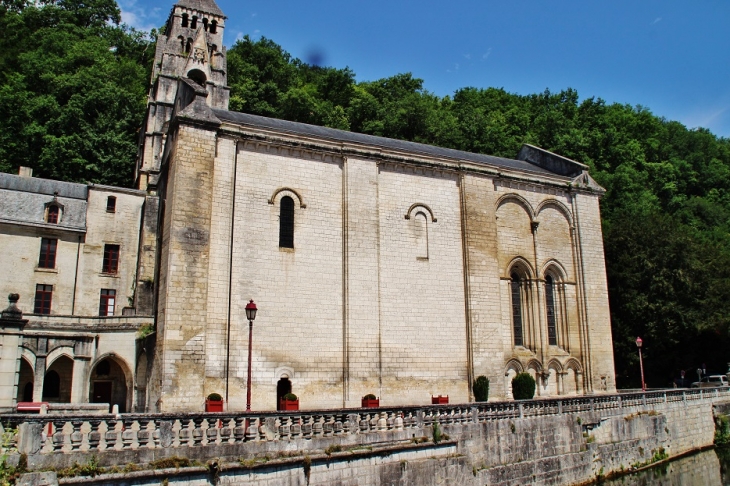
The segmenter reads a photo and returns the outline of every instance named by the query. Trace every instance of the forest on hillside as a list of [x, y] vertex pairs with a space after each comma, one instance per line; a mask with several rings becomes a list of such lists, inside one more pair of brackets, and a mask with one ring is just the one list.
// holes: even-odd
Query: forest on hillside
[[[640, 105], [608, 104], [596, 97], [580, 98], [575, 90], [518, 95], [499, 88], [466, 87], [445, 98], [426, 91], [423, 80], [404, 72], [384, 79], [357, 82], [351, 69], [311, 66], [291, 56], [272, 40], [243, 38], [227, 51], [232, 110], [513, 158], [523, 143], [530, 143], [589, 165], [591, 174], [607, 191], [601, 202], [618, 387], [636, 387], [639, 383], [636, 336], [643, 337], [647, 384], [653, 387], [670, 385], [684, 368], [690, 377], [703, 362], [710, 371], [725, 372], [730, 361], [730, 139], [718, 137], [704, 129], [688, 129], [679, 122], [659, 118]], [[120, 10], [113, 0], [0, 0], [0, 171], [17, 173], [18, 165], [31, 166], [38, 177], [126, 186], [132, 183], [137, 139], [144, 113], [157, 32], [140, 32], [120, 24]]]

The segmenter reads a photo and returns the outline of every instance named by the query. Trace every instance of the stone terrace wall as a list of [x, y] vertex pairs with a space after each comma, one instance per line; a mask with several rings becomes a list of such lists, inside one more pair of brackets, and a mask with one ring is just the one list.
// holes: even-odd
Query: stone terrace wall
[[[237, 415], [219, 414], [181, 415], [125, 415], [120, 419], [106, 417], [4, 416], [2, 422], [20, 422], [17, 449], [28, 454], [28, 465], [33, 469], [68, 466], [74, 462], [85, 464], [94, 455], [100, 466], [148, 463], [165, 457], [180, 456], [197, 460], [209, 466], [177, 470], [140, 471], [125, 475], [103, 475], [96, 478], [61, 479], [61, 484], [155, 484], [167, 478], [170, 484], [210, 484], [217, 477], [218, 484], [291, 485], [318, 484], [344, 485], [397, 484], [511, 485], [518, 484], [583, 484], [600, 476], [636, 468], [666, 457], [673, 457], [712, 445], [714, 433], [713, 406], [730, 402], [730, 389], [717, 389], [618, 395], [562, 400], [543, 400], [393, 409], [361, 409]], [[433, 442], [435, 423], [445, 435], [440, 443]]]

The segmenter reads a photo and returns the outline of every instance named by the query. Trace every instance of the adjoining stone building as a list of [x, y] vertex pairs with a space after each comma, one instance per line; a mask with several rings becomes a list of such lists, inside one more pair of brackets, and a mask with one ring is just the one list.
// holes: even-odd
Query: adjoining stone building
[[[226, 18], [213, 0], [181, 0], [173, 7], [165, 34], [158, 41], [148, 112], [141, 139], [136, 191], [118, 190], [136, 201], [135, 223], [106, 227], [102, 215], [88, 213], [86, 240], [110, 241], [109, 230], [126, 231], [125, 241], [135, 241], [135, 273], [128, 287], [114, 287], [134, 304], [128, 312], [141, 326], [144, 314], [154, 316], [155, 336], [136, 346], [133, 334], [118, 337], [118, 345], [135, 351], [125, 361], [127, 403], [151, 411], [201, 411], [207, 393], [223, 394], [231, 411], [245, 408], [248, 353], [248, 326], [243, 307], [253, 298], [260, 310], [254, 323], [252, 385], [253, 409], [275, 410], [279, 396], [290, 390], [299, 396], [301, 408], [356, 407], [365, 393], [377, 394], [383, 405], [427, 404], [433, 395], [449, 395], [451, 403], [471, 400], [470, 384], [478, 374], [490, 378], [492, 398], [509, 398], [511, 377], [520, 370], [532, 373], [538, 381], [538, 394], [546, 396], [615, 391], [614, 370], [599, 204], [603, 191], [591, 178], [585, 165], [528, 145], [512, 160], [227, 111], [226, 51], [221, 42]], [[90, 321], [104, 275], [81, 278], [78, 309]], [[6, 292], [32, 291], [39, 282], [31, 259], [17, 272], [23, 285], [2, 284]], [[0, 244], [5, 247], [14, 224], [0, 224]], [[74, 376], [88, 387], [88, 375]], [[20, 307], [31, 308], [27, 293]], [[89, 208], [96, 190], [90, 187]]]

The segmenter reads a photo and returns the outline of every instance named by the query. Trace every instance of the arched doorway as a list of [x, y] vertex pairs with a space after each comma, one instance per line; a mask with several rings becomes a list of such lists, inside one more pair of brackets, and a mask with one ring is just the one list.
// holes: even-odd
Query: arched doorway
[[283, 377], [278, 381], [277, 386], [276, 409], [280, 411], [280, 402], [283, 397], [287, 394], [292, 392], [292, 384], [288, 377]]
[[127, 375], [121, 365], [112, 357], [106, 357], [98, 362], [94, 367], [91, 374], [90, 379], [89, 401], [92, 403], [107, 403], [111, 406], [118, 405], [120, 414], [127, 411], [128, 396]]
[[25, 358], [21, 358], [18, 386], [17, 401], [20, 402], [33, 402], [33, 395], [34, 373], [32, 367]]
[[42, 401], [54, 403], [71, 403], [71, 395], [74, 363], [72, 359], [67, 356], [61, 356], [53, 362], [46, 372], [44, 379], [42, 397]]

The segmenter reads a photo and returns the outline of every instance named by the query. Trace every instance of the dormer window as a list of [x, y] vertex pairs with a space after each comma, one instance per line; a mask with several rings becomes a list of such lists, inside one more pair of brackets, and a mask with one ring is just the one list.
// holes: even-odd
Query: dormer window
[[54, 204], [48, 205], [46, 217], [46, 222], [50, 224], [58, 224], [60, 217], [60, 207]]
[[107, 199], [106, 211], [109, 212], [114, 213], [116, 210], [116, 197], [110, 195]]

